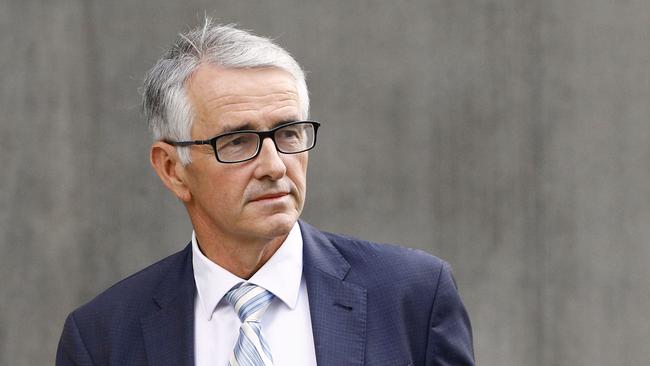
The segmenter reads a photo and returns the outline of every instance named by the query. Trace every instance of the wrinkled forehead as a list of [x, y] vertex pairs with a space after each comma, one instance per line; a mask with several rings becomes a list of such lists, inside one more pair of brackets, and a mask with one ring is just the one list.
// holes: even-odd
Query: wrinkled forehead
[[194, 111], [195, 122], [199, 124], [204, 123], [217, 124], [250, 123], [257, 121], [264, 125], [280, 120], [295, 120], [301, 118], [296, 83], [291, 74], [281, 69], [275, 68], [229, 69], [213, 66], [206, 66], [198, 69], [186, 85], [188, 95]]
[[239, 97], [253, 99], [275, 95], [286, 95], [298, 99], [298, 92], [295, 80], [290, 73], [278, 68], [229, 69], [217, 66], [207, 65], [202, 65], [193, 73], [186, 83], [186, 91], [193, 100], [200, 103], [209, 103], [232, 99]]
[[214, 98], [220, 98], [232, 96], [242, 96], [261, 97], [272, 92], [291, 92], [297, 96], [297, 87], [296, 82], [292, 75], [286, 71], [276, 67], [236, 69], [205, 64], [198, 67], [187, 80], [185, 84], [186, 91], [194, 97], [199, 99]]

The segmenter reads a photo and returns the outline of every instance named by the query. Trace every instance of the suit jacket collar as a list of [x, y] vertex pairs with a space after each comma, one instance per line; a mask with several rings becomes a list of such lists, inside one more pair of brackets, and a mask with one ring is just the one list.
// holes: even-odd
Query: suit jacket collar
[[301, 228], [303, 235], [303, 253], [304, 257], [303, 272], [306, 279], [314, 339], [317, 363], [321, 365], [363, 365], [365, 352], [367, 297], [366, 289], [344, 280], [352, 267], [326, 236], [312, 226], [300, 221]]
[[153, 298], [158, 310], [149, 316], [141, 319], [144, 340], [148, 362], [152, 366], [160, 366], [185, 365], [190, 366], [194, 364], [194, 306], [195, 288], [192, 264], [192, 256], [191, 247], [189, 244], [185, 249], [173, 258], [168, 270], [155, 290]]
[[[333, 365], [342, 366], [363, 365], [365, 352], [367, 297], [366, 288], [344, 280], [352, 267], [326, 236], [309, 224], [299, 220], [303, 238], [303, 272], [307, 284], [317, 363], [321, 365]], [[194, 365], [194, 300], [196, 292], [193, 273], [191, 244], [173, 258], [168, 271], [164, 276], [154, 293], [153, 299], [158, 310], [141, 320], [148, 362], [150, 366]]]

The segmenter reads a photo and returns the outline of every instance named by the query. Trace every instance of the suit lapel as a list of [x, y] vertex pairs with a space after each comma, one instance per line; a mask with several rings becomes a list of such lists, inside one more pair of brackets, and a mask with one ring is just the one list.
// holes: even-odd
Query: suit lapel
[[356, 365], [363, 365], [365, 352], [366, 324], [366, 289], [344, 280], [350, 269], [350, 265], [328, 239], [320, 232], [304, 222], [300, 221], [303, 238], [304, 263], [303, 270], [307, 284], [317, 363], [321, 365], [335, 365], [339, 366]]
[[178, 263], [172, 264], [170, 270], [158, 286], [154, 300], [160, 309], [148, 317], [142, 319], [142, 328], [148, 362], [150, 366], [194, 365], [194, 300], [195, 286], [191, 259], [192, 257], [191, 246], [187, 246], [184, 255], [178, 257]]
[[[344, 280], [350, 269], [350, 265], [328, 239], [321, 232], [300, 220], [303, 237], [303, 271], [307, 284], [317, 363], [323, 365], [352, 366], [364, 365], [366, 330], [366, 289]], [[159, 284], [154, 300], [160, 310], [141, 320], [148, 362], [150, 366], [194, 365], [194, 307], [195, 287], [193, 271], [191, 245], [184, 252]]]

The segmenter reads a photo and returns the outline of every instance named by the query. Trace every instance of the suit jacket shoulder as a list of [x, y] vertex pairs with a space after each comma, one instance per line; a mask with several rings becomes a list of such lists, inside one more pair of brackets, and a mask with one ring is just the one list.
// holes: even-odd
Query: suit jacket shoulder
[[[183, 269], [185, 263], [191, 253], [191, 247], [189, 246], [180, 251], [168, 256], [125, 278], [112, 285], [87, 303], [80, 307], [77, 311], [82, 312], [104, 307], [109, 303], [114, 310], [113, 305], [122, 305], [131, 302], [141, 302], [146, 300], [150, 300], [154, 292], [167, 276], [180, 276], [179, 269]], [[174, 270], [177, 273], [169, 273]]]
[[[339, 262], [345, 262], [347, 266], [342, 282], [361, 288], [365, 293], [365, 364], [382, 365], [409, 365], [473, 365], [473, 347], [470, 321], [459, 294], [448, 263], [424, 251], [387, 244], [380, 244], [338, 234], [319, 232], [303, 222], [303, 230], [312, 238], [320, 236], [316, 242], [319, 247], [331, 246], [335, 249], [328, 252], [330, 257], [340, 256]], [[312, 251], [308, 246], [314, 246], [309, 239], [306, 243], [306, 252]]]
[[[80, 364], [148, 364], [145, 356], [146, 340], [142, 335], [146, 319], [155, 314], [167, 304], [174, 303], [179, 304], [178, 308], [186, 310], [192, 305], [193, 293], [193, 273], [191, 263], [191, 248], [189, 244], [185, 249], [161, 260], [117, 283], [71, 313], [66, 320], [57, 353], [57, 365]], [[193, 323], [189, 322], [189, 327], [182, 336], [189, 335]]]
[[364, 286], [377, 287], [381, 289], [389, 288], [396, 291], [405, 290], [426, 290], [431, 293], [435, 292], [435, 286], [444, 267], [450, 266], [439, 258], [421, 250], [403, 247], [396, 245], [371, 242], [344, 235], [331, 233], [323, 233], [350, 264], [351, 270], [347, 279]]

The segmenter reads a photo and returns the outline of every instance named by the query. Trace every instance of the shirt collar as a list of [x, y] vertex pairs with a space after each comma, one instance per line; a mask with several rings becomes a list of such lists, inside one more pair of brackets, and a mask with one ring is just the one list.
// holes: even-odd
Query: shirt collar
[[232, 287], [241, 282], [248, 282], [262, 287], [271, 292], [292, 310], [296, 308], [302, 274], [303, 257], [302, 252], [303, 242], [299, 224], [296, 222], [284, 242], [269, 260], [247, 281], [238, 277], [210, 260], [200, 251], [195, 233], [192, 233], [192, 260], [199, 301], [209, 321], [217, 306], [225, 295]]

